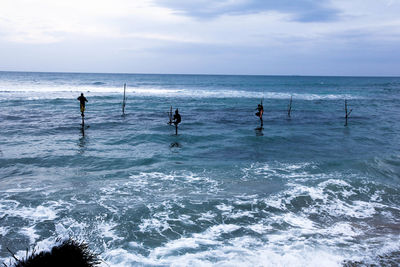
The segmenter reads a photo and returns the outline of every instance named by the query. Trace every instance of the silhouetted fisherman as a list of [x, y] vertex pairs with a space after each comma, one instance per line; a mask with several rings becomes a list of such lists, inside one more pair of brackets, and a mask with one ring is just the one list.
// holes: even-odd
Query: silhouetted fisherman
[[259, 117], [261, 122], [261, 126], [263, 126], [263, 120], [262, 118], [264, 110], [263, 111], [263, 106], [262, 104], [258, 104], [258, 106], [256, 110], [259, 112], [255, 113], [255, 115]]
[[178, 114], [178, 109], [176, 109], [173, 118], [174, 121], [173, 122], [175, 126], [176, 130], [176, 136], [178, 133], [178, 125], [181, 121], [181, 117], [179, 113]]
[[85, 106], [85, 102], [89, 102], [88, 101], [86, 98], [86, 96], [85, 98], [82, 92], [81, 95], [76, 99], [80, 101], [80, 106], [81, 116], [84, 117]]

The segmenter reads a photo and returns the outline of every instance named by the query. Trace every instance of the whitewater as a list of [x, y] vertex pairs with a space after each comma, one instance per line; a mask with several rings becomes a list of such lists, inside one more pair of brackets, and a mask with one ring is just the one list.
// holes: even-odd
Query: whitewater
[[[326, 77], [124, 74], [0, 72], [0, 262], [8, 263], [11, 258], [8, 248], [22, 258], [27, 248], [46, 251], [60, 238], [71, 237], [86, 241], [91, 249], [100, 255], [103, 266], [332, 266], [375, 264], [381, 266], [400, 263], [400, 123], [400, 77]], [[171, 106], [179, 109], [182, 119], [177, 137], [173, 126], [168, 125], [168, 112]], [[81, 125], [78, 97], [82, 91], [87, 98], [84, 129]], [[264, 128], [254, 114], [257, 105], [262, 101], [264, 108]], [[344, 126], [344, 99], [352, 110], [348, 126]], [[122, 116], [123, 84], [127, 86], [126, 116]], [[286, 116], [290, 96], [293, 100], [291, 117]]]

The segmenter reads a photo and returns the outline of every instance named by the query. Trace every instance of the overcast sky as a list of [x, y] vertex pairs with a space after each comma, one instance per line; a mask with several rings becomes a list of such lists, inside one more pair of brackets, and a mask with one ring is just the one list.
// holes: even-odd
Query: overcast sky
[[296, 75], [387, 75], [400, 76], [400, 0], [166, 0], [0, 0], [0, 70], [90, 72], [157, 73], [234, 74]]

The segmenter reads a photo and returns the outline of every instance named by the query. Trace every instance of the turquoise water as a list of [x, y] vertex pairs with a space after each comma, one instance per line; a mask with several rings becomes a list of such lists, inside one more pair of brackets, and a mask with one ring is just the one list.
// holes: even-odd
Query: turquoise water
[[[72, 236], [87, 241], [104, 261], [104, 266], [185, 266], [189, 265], [262, 266], [342, 266], [346, 260], [384, 265], [391, 261], [399, 262], [400, 234], [400, 114], [400, 78], [347, 77], [246, 76], [159, 75], [0, 72], [0, 259], [9, 262], [7, 247], [23, 256], [26, 249], [36, 244], [38, 249], [48, 249], [58, 237]], [[180, 110], [182, 118], [178, 136], [167, 122], [170, 105]], [[82, 91], [88, 99], [84, 130], [81, 126], [78, 97]], [[264, 128], [260, 129], [255, 109], [262, 98], [264, 106]], [[126, 116], [120, 116], [124, 82], [127, 86]], [[344, 127], [344, 98], [352, 110], [348, 126]], [[291, 96], [293, 97], [292, 114], [289, 119], [286, 110]]]

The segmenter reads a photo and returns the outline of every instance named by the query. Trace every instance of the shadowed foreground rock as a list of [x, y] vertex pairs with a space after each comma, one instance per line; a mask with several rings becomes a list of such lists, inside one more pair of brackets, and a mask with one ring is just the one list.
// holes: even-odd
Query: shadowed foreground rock
[[34, 267], [38, 266], [43, 267], [56, 267], [54, 266], [62, 267], [66, 266], [83, 267], [88, 267], [97, 266], [101, 263], [97, 255], [90, 251], [87, 244], [83, 242], [80, 242], [70, 239], [64, 241], [59, 245], [53, 247], [50, 252], [44, 252], [36, 253], [34, 250], [31, 255], [28, 256], [24, 259], [19, 260], [14, 256], [16, 262], [10, 266], [17, 267]]

